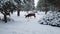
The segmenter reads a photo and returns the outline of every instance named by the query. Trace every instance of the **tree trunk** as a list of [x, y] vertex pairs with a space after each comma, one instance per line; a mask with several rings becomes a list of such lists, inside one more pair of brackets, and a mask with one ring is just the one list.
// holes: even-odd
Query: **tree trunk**
[[20, 16], [20, 10], [17, 11], [17, 16]]
[[6, 24], [7, 22], [7, 15], [4, 15], [4, 20]]
[[45, 13], [46, 15], [48, 11], [46, 11]]
[[13, 14], [13, 10], [11, 10], [11, 14]]
[[10, 13], [13, 14], [13, 11]]

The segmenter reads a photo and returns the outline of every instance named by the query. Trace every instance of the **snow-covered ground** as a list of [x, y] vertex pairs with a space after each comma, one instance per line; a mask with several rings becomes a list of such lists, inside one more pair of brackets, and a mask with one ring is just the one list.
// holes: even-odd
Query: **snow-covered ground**
[[60, 27], [60, 12], [56, 12], [56, 11], [53, 12], [49, 11], [44, 17], [39, 20], [39, 23], [42, 24], [49, 25], [57, 27]]
[[9, 17], [14, 21], [7, 22], [9, 23], [0, 22], [0, 34], [60, 34], [60, 28], [56, 27], [54, 27], [47, 25], [42, 25], [37, 22], [45, 15], [43, 12], [38, 12], [38, 14], [36, 14], [36, 18], [32, 17], [33, 18], [25, 18], [25, 16], [26, 12], [21, 12], [21, 15], [19, 17], [16, 15], [16, 11], [12, 16]]

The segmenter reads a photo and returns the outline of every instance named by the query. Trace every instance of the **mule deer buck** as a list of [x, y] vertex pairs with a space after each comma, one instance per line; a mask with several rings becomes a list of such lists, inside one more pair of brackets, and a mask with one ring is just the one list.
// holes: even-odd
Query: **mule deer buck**
[[32, 16], [36, 17], [35, 13], [31, 13], [27, 15], [25, 15], [25, 19], [27, 17], [31, 17]]

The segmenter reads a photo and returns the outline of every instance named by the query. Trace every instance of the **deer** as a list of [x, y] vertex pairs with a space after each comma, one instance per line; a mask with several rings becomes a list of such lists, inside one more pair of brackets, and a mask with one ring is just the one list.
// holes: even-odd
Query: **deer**
[[33, 16], [36, 17], [35, 13], [29, 13], [31, 14], [25, 15], [25, 18]]

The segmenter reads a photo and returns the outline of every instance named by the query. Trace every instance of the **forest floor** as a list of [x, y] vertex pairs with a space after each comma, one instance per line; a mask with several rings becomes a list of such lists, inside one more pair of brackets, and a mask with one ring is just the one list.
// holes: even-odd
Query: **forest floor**
[[[36, 12], [36, 18], [33, 17], [29, 18], [25, 18], [25, 14], [28, 14], [25, 12], [21, 12], [19, 17], [18, 17], [16, 12], [9, 17], [11, 20], [12, 18], [12, 20], [6, 23], [5, 23], [1, 21], [0, 22], [0, 34], [60, 34], [60, 28], [56, 27], [51, 27], [53, 26], [39, 24], [38, 20], [39, 22], [39, 18], [40, 19], [45, 15], [44, 12], [40, 12], [37, 14]], [[1, 18], [2, 17], [4, 16], [0, 14]]]

